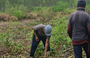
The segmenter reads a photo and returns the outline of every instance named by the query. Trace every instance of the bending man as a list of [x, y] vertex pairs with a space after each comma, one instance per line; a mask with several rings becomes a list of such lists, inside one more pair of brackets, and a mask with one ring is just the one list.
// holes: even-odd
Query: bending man
[[31, 52], [30, 53], [30, 57], [33, 57], [34, 55], [35, 49], [36, 51], [37, 46], [42, 39], [42, 43], [43, 42], [45, 49], [45, 58], [47, 58], [47, 51], [50, 51], [49, 41], [51, 36], [52, 27], [50, 25], [46, 25], [41, 24], [37, 25], [34, 27], [34, 32], [32, 41]]

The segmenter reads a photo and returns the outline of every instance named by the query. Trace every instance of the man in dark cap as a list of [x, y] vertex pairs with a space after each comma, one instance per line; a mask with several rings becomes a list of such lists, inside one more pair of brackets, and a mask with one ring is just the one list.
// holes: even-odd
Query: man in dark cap
[[90, 39], [90, 18], [89, 14], [85, 12], [86, 1], [84, 0], [79, 0], [77, 4], [77, 11], [76, 11], [72, 14], [71, 14], [68, 24], [67, 31], [70, 38], [71, 38], [74, 50], [75, 58], [82, 58], [82, 46], [84, 50], [86, 54], [86, 56], [88, 58], [90, 58], [90, 54], [88, 50], [88, 44], [87, 40]]

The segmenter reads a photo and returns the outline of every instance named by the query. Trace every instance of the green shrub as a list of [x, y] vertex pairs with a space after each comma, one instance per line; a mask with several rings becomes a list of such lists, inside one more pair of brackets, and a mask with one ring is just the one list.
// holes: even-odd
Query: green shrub
[[88, 4], [85, 9], [86, 9], [86, 12], [90, 14], [90, 6]]
[[[2, 44], [2, 45], [6, 47], [11, 45], [11, 43], [10, 39], [7, 38], [11, 35], [6, 33], [1, 33], [3, 34], [0, 34], [0, 41]], [[9, 41], [10, 41], [10, 42], [9, 43]]]
[[75, 11], [77, 10], [74, 8], [71, 10], [71, 8], [68, 8], [62, 13], [66, 14], [70, 14], [74, 12]]
[[63, 11], [68, 7], [68, 3], [60, 1], [61, 2], [56, 3], [58, 4], [53, 6], [53, 11], [57, 12], [62, 11]]
[[39, 11], [43, 8], [39, 6], [37, 7], [35, 7], [36, 12], [37, 11]]
[[27, 11], [28, 10], [27, 6], [21, 5], [19, 5], [19, 10], [23, 12], [23, 11]]
[[19, 20], [21, 17], [22, 12], [20, 11], [14, 11], [10, 14], [13, 16], [16, 16]]

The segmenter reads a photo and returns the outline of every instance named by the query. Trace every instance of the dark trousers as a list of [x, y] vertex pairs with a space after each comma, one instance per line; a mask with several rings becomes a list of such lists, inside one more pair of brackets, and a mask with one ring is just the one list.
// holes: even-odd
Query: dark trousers
[[[45, 48], [46, 38], [47, 37], [38, 37], [39, 39], [39, 41], [36, 41], [34, 33], [33, 35], [32, 44], [30, 54], [31, 57], [33, 57], [36, 49], [40, 41], [42, 40], [42, 41], [44, 45]], [[47, 52], [48, 51], [50, 51], [50, 46], [49, 44]]]
[[86, 56], [88, 58], [90, 58], [90, 53], [88, 53], [88, 43], [86, 42], [83, 44], [77, 45], [73, 45], [74, 50], [75, 58], [82, 58], [82, 46], [84, 50], [86, 54]]

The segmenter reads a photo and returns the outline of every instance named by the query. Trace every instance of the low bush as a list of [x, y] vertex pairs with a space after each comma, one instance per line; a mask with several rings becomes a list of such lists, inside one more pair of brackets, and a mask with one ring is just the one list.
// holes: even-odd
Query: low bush
[[43, 8], [39, 6], [37, 8], [36, 6], [34, 10], [39, 11]]
[[15, 16], [19, 19], [21, 19], [22, 12], [20, 11], [14, 11], [10, 14], [13, 16]]
[[61, 2], [59, 2], [55, 5], [53, 7], [53, 11], [57, 12], [62, 11], [63, 11], [68, 7], [68, 3], [60, 1]]
[[86, 9], [86, 12], [90, 14], [90, 6], [88, 4], [85, 9]]

